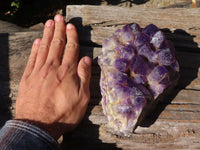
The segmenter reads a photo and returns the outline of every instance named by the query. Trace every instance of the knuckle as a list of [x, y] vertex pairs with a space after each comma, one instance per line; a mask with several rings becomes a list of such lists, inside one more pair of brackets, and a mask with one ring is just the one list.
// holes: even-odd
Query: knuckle
[[59, 38], [54, 38], [56, 39], [53, 39], [51, 43], [57, 45], [61, 46], [64, 45], [65, 41], [63, 39]]
[[74, 63], [65, 63], [64, 65], [63, 63], [63, 67], [66, 69], [66, 73], [70, 74], [74, 74], [75, 71], [74, 70], [75, 66]]
[[39, 49], [41, 50], [45, 50], [49, 49], [49, 45], [47, 44], [41, 44]]
[[67, 74], [72, 75], [76, 74], [75, 73], [73, 66], [74, 65], [69, 65], [67, 69]]
[[58, 63], [55, 62], [57, 61], [50, 60], [52, 61], [47, 61], [45, 65], [47, 70], [51, 70], [50, 71], [54, 70], [58, 68]]
[[67, 42], [66, 48], [71, 49], [79, 49], [79, 44], [74, 42]]

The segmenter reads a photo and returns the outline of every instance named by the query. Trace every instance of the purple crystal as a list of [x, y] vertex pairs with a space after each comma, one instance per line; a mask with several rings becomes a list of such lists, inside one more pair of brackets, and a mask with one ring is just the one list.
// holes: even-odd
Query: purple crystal
[[140, 32], [142, 33], [138, 33], [136, 34], [134, 43], [136, 47], [137, 47], [143, 44], [148, 43], [150, 42], [150, 38], [147, 34]]
[[156, 48], [160, 48], [163, 43], [164, 41], [165, 43], [165, 38], [164, 34], [160, 31], [156, 32], [153, 36], [151, 40], [151, 42], [154, 46]]
[[126, 84], [128, 79], [128, 75], [124, 73], [117, 71], [113, 72], [109, 72], [108, 75], [111, 76], [109, 77], [113, 79], [110, 81], [114, 83], [111, 84], [115, 84], [113, 85], [118, 84]]
[[167, 49], [159, 49], [156, 53], [158, 62], [160, 65], [164, 65], [168, 66], [175, 62], [176, 61], [175, 57], [169, 48], [165, 48]]
[[139, 25], [135, 23], [133, 23], [129, 25], [133, 33], [133, 34], [137, 34], [137, 33], [141, 32], [141, 29]]
[[133, 87], [131, 87], [130, 94], [130, 98], [134, 100], [135, 98], [139, 97], [143, 97], [150, 98], [151, 100], [152, 95], [151, 94], [147, 88], [141, 84], [137, 84]]
[[104, 49], [108, 50], [112, 50], [118, 45], [118, 41], [117, 37], [113, 35], [114, 36], [109, 37], [109, 38], [104, 40], [102, 44]]
[[134, 45], [132, 43], [128, 43], [128, 44], [124, 46], [118, 45], [118, 48], [117, 46], [116, 51], [119, 51], [119, 55], [120, 57], [125, 59], [128, 60], [132, 59], [132, 58], [135, 54], [135, 50], [136, 52]]
[[120, 85], [115, 85], [115, 88], [113, 89], [116, 95], [119, 99], [125, 99], [129, 97], [130, 95], [130, 88], [128, 86]]
[[146, 76], [142, 75], [135, 74], [133, 75], [134, 77], [134, 81], [138, 84], [144, 84], [148, 81], [147, 80]]
[[151, 24], [147, 26], [141, 31], [144, 33], [150, 36], [151, 37], [158, 31], [160, 30], [155, 26], [156, 25]]
[[154, 82], [158, 82], [159, 83], [163, 78], [163, 77], [167, 75], [168, 71], [164, 66], [158, 66], [154, 68], [148, 76], [149, 77], [147, 77], [149, 81]]
[[132, 77], [129, 77], [127, 80], [127, 86], [131, 88], [136, 86], [137, 84]]
[[153, 66], [150, 64], [152, 63], [150, 63], [140, 55], [136, 55], [131, 61], [130, 66], [130, 70], [134, 72], [135, 74], [146, 75], [149, 73]]
[[149, 89], [153, 95], [154, 99], [156, 99], [159, 95], [163, 93], [164, 89], [166, 89], [166, 86], [161, 84], [151, 84], [149, 88]]
[[143, 56], [147, 58], [150, 62], [156, 62], [155, 57], [154, 51], [151, 49], [150, 44], [145, 43], [145, 44], [142, 45], [138, 47], [138, 54]]
[[179, 65], [175, 57], [175, 51], [172, 44], [168, 41], [166, 39], [164, 35], [155, 25], [151, 24], [142, 29], [135, 22], [124, 26], [122, 29], [118, 29], [115, 33], [103, 41], [102, 54], [98, 56], [98, 63], [102, 71], [101, 72], [100, 84], [102, 97], [102, 105], [103, 111], [106, 116], [108, 121], [108, 125], [120, 134], [127, 136], [129, 136], [135, 128], [138, 122], [138, 119], [144, 110], [146, 112], [146, 107], [150, 106], [167, 88], [178, 80], [179, 76]]
[[126, 72], [128, 69], [129, 65], [129, 61], [127, 59], [121, 58], [117, 58], [119, 59], [116, 59], [114, 63], [114, 67], [121, 72]]
[[119, 29], [115, 31], [114, 35], [119, 39], [121, 38], [122, 29]]
[[129, 118], [135, 118], [135, 107], [132, 105], [119, 105], [118, 108], [119, 113], [122, 113], [124, 117]]
[[125, 44], [129, 42], [132, 42], [134, 38], [134, 36], [132, 32], [132, 30], [129, 25], [125, 25], [122, 29], [121, 34], [121, 38], [123, 43]]

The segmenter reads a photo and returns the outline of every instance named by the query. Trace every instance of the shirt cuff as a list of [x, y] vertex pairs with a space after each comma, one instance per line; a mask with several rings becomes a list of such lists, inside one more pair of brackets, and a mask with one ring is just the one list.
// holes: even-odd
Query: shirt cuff
[[[51, 136], [41, 129], [37, 127], [36, 126], [23, 121], [17, 120], [10, 120], [8, 121], [7, 121], [3, 128], [1, 130], [3, 131], [0, 131], [5, 133], [3, 134], [9, 133], [9, 129], [12, 130], [12, 134], [14, 130], [17, 133], [22, 133], [19, 135], [23, 135], [28, 137], [33, 136], [32, 140], [33, 139], [35, 139], [39, 141], [41, 145], [42, 143], [44, 144], [51, 149], [58, 149], [58, 144], [56, 140], [51, 137]], [[24, 137], [19, 137], [22, 138]], [[27, 138], [30, 139], [32, 138]]]

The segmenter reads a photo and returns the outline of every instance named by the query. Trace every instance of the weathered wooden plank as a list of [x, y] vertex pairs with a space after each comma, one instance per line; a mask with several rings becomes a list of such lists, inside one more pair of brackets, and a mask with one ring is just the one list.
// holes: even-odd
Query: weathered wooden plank
[[17, 32], [26, 31], [27, 29], [21, 27], [11, 23], [4, 21], [0, 20], [0, 33], [6, 33]]
[[194, 104], [200, 105], [200, 98], [199, 91], [191, 90], [181, 90], [175, 97], [171, 103], [176, 104], [192, 104], [196, 105]]
[[[18, 89], [18, 85], [20, 81], [26, 65], [31, 49], [33, 41], [37, 38], [41, 38], [42, 36], [42, 32], [40, 31], [30, 31], [26, 32], [17, 32], [9, 33], [7, 39], [6, 38], [7, 43], [0, 43], [0, 45], [4, 45], [5, 48], [7, 45], [8, 59], [9, 67], [10, 89], [10, 93], [12, 101], [15, 101], [16, 99]], [[1, 39], [1, 35], [0, 33], [0, 37]]]
[[9, 58], [10, 76], [11, 80], [16, 83], [20, 83], [19, 82], [23, 73], [24, 69], [26, 65], [27, 60], [29, 56], [33, 42], [36, 38], [41, 38], [42, 36], [42, 32], [40, 31], [32, 31], [28, 32], [24, 32], [10, 33], [8, 37], [9, 49]]
[[186, 29], [191, 28], [191, 26], [196, 27], [198, 27], [200, 24], [198, 19], [200, 18], [200, 9], [194, 9], [196, 10], [188, 9], [149, 9], [145, 9], [141, 8], [137, 9], [131, 9], [119, 7], [105, 7], [107, 6], [102, 7], [85, 5], [80, 6], [76, 5], [78, 6], [67, 6], [67, 22], [71, 18], [79, 17], [82, 18], [82, 22], [84, 26], [87, 25], [85, 26], [92, 24], [102, 24], [108, 22], [111, 24], [109, 25], [115, 25], [116, 23], [120, 24], [129, 23], [135, 21], [143, 24], [146, 23], [153, 22], [162, 28], [161, 26], [169, 26], [172, 28], [182, 28], [184, 23], [185, 30]]
[[[10, 119], [13, 115], [14, 102], [16, 98], [18, 86], [21, 77], [28, 57], [30, 52], [32, 43], [35, 38], [40, 37], [41, 37], [41, 31], [40, 33], [35, 31], [33, 32], [26, 32], [23, 30], [24, 32], [16, 32], [18, 31], [22, 31], [22, 29], [17, 28], [17, 27], [10, 25], [9, 26], [7, 31], [11, 33], [0, 33], [0, 51], [1, 49], [0, 58], [0, 88], [0, 92], [1, 106], [0, 110], [2, 111], [0, 118], [0, 127], [4, 124], [6, 120]], [[6, 25], [6, 23], [4, 27], [5, 29]]]

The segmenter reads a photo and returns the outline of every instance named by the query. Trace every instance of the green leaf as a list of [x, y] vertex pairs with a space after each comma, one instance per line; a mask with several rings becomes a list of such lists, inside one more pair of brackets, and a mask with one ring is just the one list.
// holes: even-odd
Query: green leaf
[[20, 1], [18, 0], [16, 0], [11, 3], [11, 7], [14, 7], [18, 9], [20, 6]]

